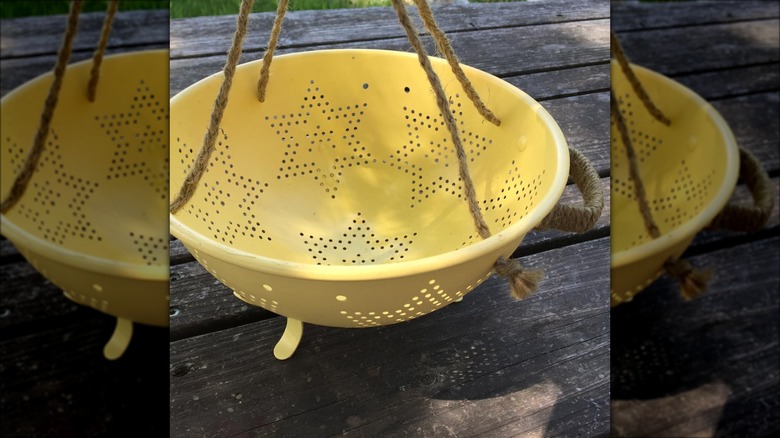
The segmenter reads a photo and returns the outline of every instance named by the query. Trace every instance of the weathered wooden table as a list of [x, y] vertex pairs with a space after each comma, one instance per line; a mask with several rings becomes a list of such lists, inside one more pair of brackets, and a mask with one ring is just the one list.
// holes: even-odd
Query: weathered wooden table
[[[528, 266], [544, 268], [547, 276], [537, 294], [519, 303], [510, 298], [503, 280], [492, 277], [460, 302], [410, 322], [378, 328], [340, 329], [307, 325], [300, 345], [293, 358], [282, 362], [273, 358], [272, 349], [284, 329], [285, 318], [245, 305], [198, 264], [177, 241], [171, 247], [171, 436], [326, 436], [340, 434], [360, 436], [593, 436], [609, 432], [609, 237], [607, 207], [596, 229], [583, 235], [533, 231], [516, 253]], [[440, 24], [449, 34], [462, 62], [501, 77], [535, 97], [557, 120], [571, 145], [583, 151], [595, 164], [607, 188], [609, 168], [609, 2], [573, 0], [443, 7], [435, 11]], [[411, 50], [391, 8], [288, 13], [277, 53], [336, 48], [371, 48], [407, 51]], [[235, 24], [235, 16], [173, 20], [171, 26], [171, 95], [222, 68]], [[261, 58], [274, 14], [252, 15], [242, 61]], [[576, 192], [568, 187], [563, 201], [576, 202]]]
[[[54, 436], [161, 436], [168, 431], [168, 329], [136, 325], [134, 338], [124, 356], [113, 363], [103, 358], [102, 348], [113, 332], [115, 319], [91, 309], [77, 305], [64, 297], [61, 291], [38, 274], [6, 239], [1, 239], [0, 245], [0, 437]], [[66, 16], [51, 16], [0, 21], [0, 91], [2, 95], [29, 80], [52, 69], [65, 26]], [[107, 53], [168, 48], [168, 10], [120, 12], [116, 19]], [[82, 14], [71, 62], [90, 58], [98, 38], [103, 18], [103, 13]]]
[[[629, 303], [618, 306], [612, 313], [612, 411], [613, 431], [616, 435], [675, 436], [776, 436], [780, 428], [780, 385], [778, 333], [778, 270], [780, 255], [778, 231], [778, 158], [780, 98], [780, 46], [780, 2], [731, 2], [613, 3], [612, 25], [632, 61], [675, 79], [709, 100], [728, 122], [740, 146], [756, 154], [770, 174], [774, 186], [775, 209], [767, 227], [758, 233], [702, 232], [685, 254], [695, 266], [711, 269], [715, 274], [708, 291], [695, 301], [683, 302], [674, 283], [663, 277]], [[746, 192], [740, 187], [732, 198], [737, 202], [746, 202]]]

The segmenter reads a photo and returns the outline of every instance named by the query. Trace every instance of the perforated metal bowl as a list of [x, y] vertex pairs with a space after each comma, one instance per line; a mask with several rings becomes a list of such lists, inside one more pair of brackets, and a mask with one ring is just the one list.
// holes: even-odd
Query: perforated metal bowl
[[645, 288], [661, 274], [664, 262], [671, 257], [679, 258], [698, 232], [708, 225], [727, 203], [736, 185], [739, 169], [739, 150], [732, 133], [725, 121], [711, 105], [692, 91], [667, 77], [638, 66], [632, 66], [651, 99], [672, 122], [669, 127], [658, 122], [646, 111], [617, 63], [612, 61], [612, 86], [628, 128], [637, 156], [640, 175], [645, 187], [650, 208], [661, 233], [660, 238], [654, 239], [647, 232], [634, 191], [634, 182], [630, 179], [626, 151], [616, 124], [612, 123], [611, 177], [612, 223], [611, 293], [613, 305], [626, 301]]
[[[168, 51], [146, 51], [104, 57], [96, 102], [90, 103], [85, 95], [92, 61], [68, 65], [44, 152], [24, 195], [18, 203], [2, 217], [2, 232], [40, 273], [64, 291], [71, 300], [123, 319], [158, 326], [168, 326], [168, 238], [165, 218], [168, 200], [168, 79], [159, 73], [168, 69]], [[5, 197], [19, 171], [37, 130], [43, 105], [53, 77], [49, 72], [6, 94], [2, 100], [2, 172], [0, 192]]]
[[[238, 66], [215, 151], [191, 201], [171, 217], [171, 230], [207, 270], [245, 301], [296, 320], [337, 327], [369, 327], [410, 320], [440, 308], [462, 297], [488, 277], [498, 256], [509, 256], [527, 233], [547, 215], [559, 199], [568, 177], [569, 155], [566, 140], [550, 115], [528, 95], [496, 77], [464, 66], [478, 92], [502, 121], [500, 128], [482, 119], [467, 99], [445, 61], [432, 58], [459, 123], [477, 195], [493, 236], [484, 241], [477, 233], [460, 184], [457, 157], [427, 81], [415, 55], [375, 50], [330, 50], [280, 56], [274, 60], [266, 102], [258, 102], [255, 91], [261, 63], [254, 62]], [[220, 72], [193, 85], [171, 99], [171, 188], [178, 190], [201, 145], [222, 76]]]

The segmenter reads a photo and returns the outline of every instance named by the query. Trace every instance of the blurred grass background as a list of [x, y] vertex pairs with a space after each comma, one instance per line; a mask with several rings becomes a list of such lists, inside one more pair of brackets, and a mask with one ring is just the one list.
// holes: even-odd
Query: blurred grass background
[[[120, 0], [120, 10], [157, 9], [170, 8], [170, 18], [182, 18], [200, 16], [223, 15], [237, 14], [241, 0]], [[32, 16], [67, 14], [71, 0], [1, 0], [0, 5], [0, 18], [15, 18]], [[312, 10], [390, 6], [390, 0], [290, 0], [289, 10]], [[255, 0], [252, 12], [267, 12], [276, 10], [277, 0]], [[86, 0], [82, 11], [87, 12], [105, 11], [107, 0]], [[526, 0], [469, 0], [473, 3], [481, 3], [519, 1]]]
[[[69, 12], [70, 0], [2, 0], [0, 3], [0, 18], [4, 19], [31, 16], [53, 15], [66, 14]], [[167, 9], [169, 6], [169, 0], [125, 0], [119, 2], [119, 10], [160, 9]], [[107, 0], [86, 0], [81, 11], [86, 12], [106, 11]]]

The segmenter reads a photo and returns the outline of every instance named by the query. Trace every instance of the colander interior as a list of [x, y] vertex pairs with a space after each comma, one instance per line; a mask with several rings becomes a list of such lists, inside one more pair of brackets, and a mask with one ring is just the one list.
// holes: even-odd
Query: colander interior
[[[167, 51], [149, 51], [109, 56], [103, 60], [97, 97], [94, 103], [87, 101], [86, 92], [91, 60], [71, 65], [67, 69], [44, 152], [23, 197], [3, 218], [3, 233], [20, 246], [34, 245], [56, 259], [63, 259], [63, 252], [116, 265], [125, 271], [131, 266], [167, 268], [167, 250], [168, 240], [166, 222], [168, 182], [168, 136], [167, 81], [154, 72], [167, 71]], [[49, 73], [29, 82], [2, 98], [2, 192], [4, 197], [21, 168], [38, 126], [42, 109], [52, 78]]]
[[[419, 259], [464, 248], [480, 240], [463, 193], [455, 151], [426, 79], [414, 55], [368, 50], [335, 50], [280, 56], [274, 60], [266, 101], [260, 104], [255, 94], [260, 62], [239, 65], [229, 98], [216, 148], [192, 200], [171, 218], [173, 234], [186, 228], [203, 240], [219, 243], [238, 251], [291, 262], [318, 265], [351, 265], [392, 263]], [[559, 197], [567, 175], [555, 175], [566, 147], [557, 127], [540, 105], [509, 84], [475, 69], [465, 69], [479, 93], [503, 122], [499, 128], [481, 118], [444, 62], [436, 62], [468, 155], [471, 173], [485, 218], [494, 234], [523, 223], [513, 231], [522, 234], [541, 220]], [[175, 196], [201, 145], [222, 76], [218, 73], [182, 91], [171, 102], [171, 196]]]
[[667, 247], [687, 237], [691, 237], [709, 223], [727, 202], [736, 182], [738, 169], [738, 157], [736, 143], [730, 130], [719, 114], [706, 102], [693, 92], [668, 78], [638, 66], [634, 66], [637, 75], [653, 101], [672, 122], [668, 127], [657, 121], [646, 111], [617, 64], [612, 62], [612, 86], [628, 128], [637, 156], [639, 169], [653, 217], [663, 235], [670, 237], [654, 244], [659, 248], [650, 248], [653, 239], [647, 232], [634, 191], [634, 182], [630, 179], [626, 150], [614, 121], [611, 128], [612, 224], [612, 236], [613, 260], [625, 258], [630, 250], [636, 250], [634, 256], [641, 256], [641, 252]]

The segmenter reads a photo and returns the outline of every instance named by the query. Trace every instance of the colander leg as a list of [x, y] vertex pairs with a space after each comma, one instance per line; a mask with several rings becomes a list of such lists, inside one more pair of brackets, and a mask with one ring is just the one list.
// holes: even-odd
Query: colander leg
[[129, 320], [121, 318], [117, 318], [116, 326], [111, 338], [110, 338], [103, 350], [105, 358], [109, 360], [115, 360], [122, 356], [130, 342], [133, 332], [133, 323]]
[[285, 330], [281, 338], [274, 348], [274, 355], [277, 359], [282, 360], [290, 358], [297, 348], [301, 339], [303, 331], [303, 323], [298, 320], [287, 318], [287, 322]]

